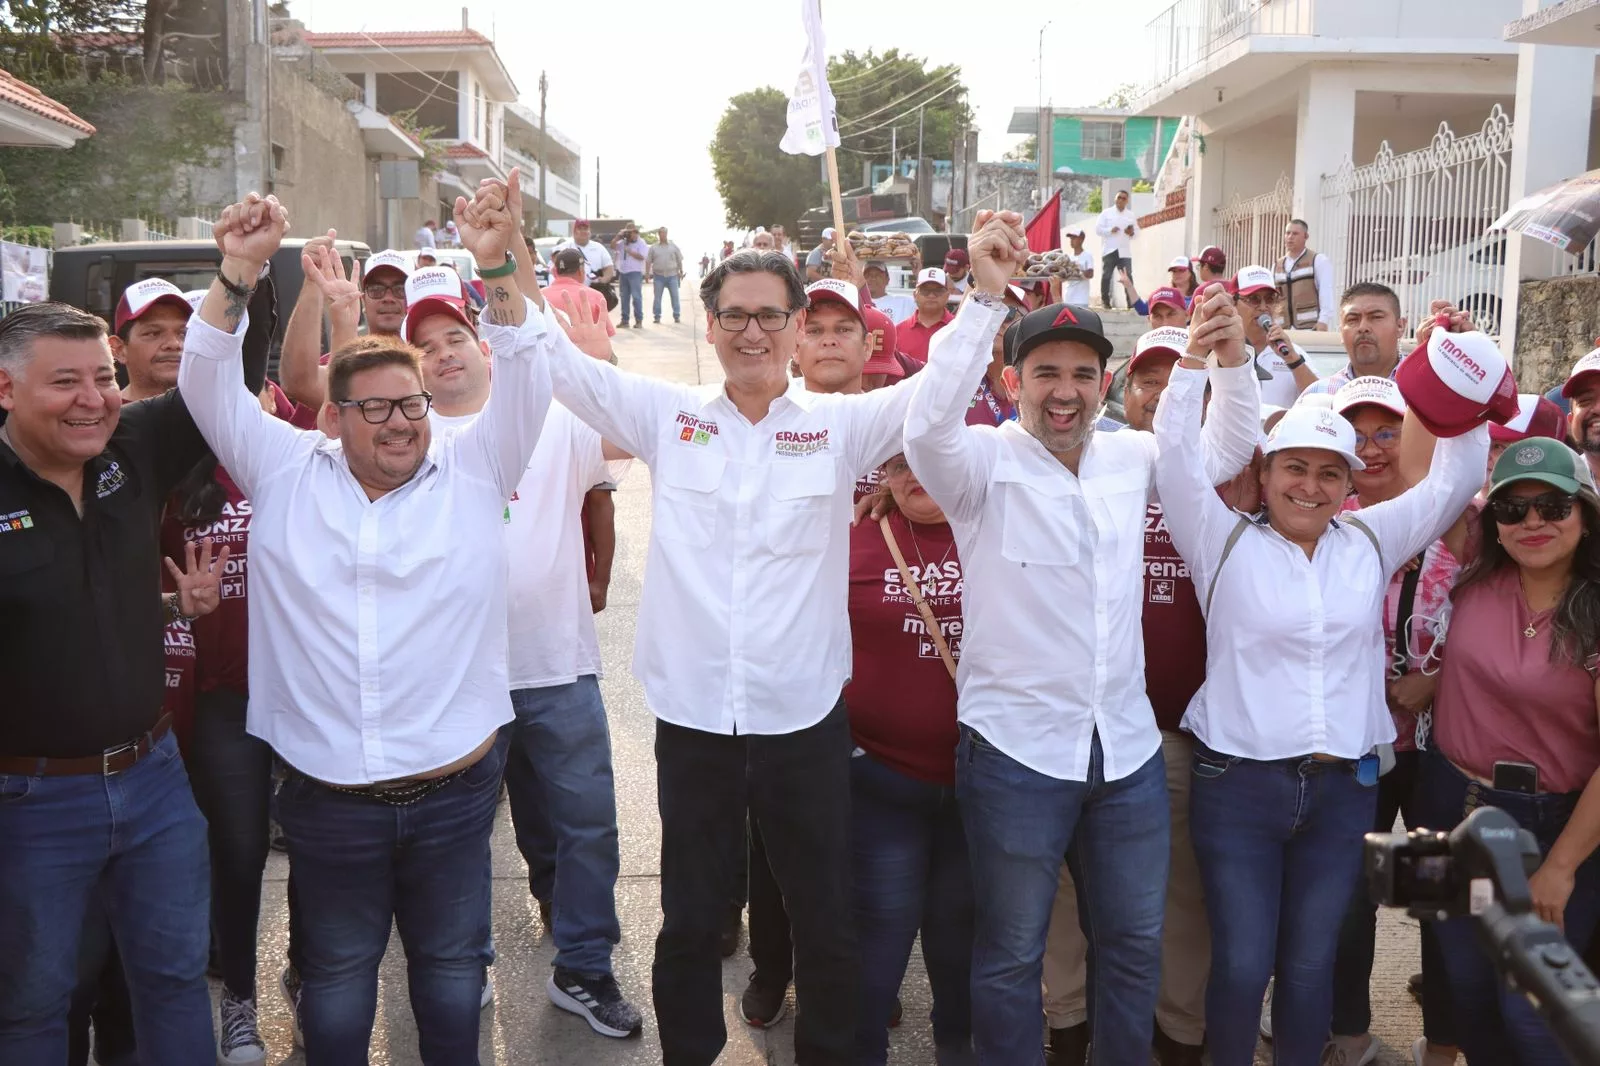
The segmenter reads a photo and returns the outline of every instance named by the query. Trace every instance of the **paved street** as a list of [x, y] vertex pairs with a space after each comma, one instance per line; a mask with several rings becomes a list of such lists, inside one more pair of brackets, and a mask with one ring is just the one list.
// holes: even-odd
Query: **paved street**
[[[603, 1066], [661, 1061], [649, 999], [649, 966], [658, 925], [659, 863], [652, 718], [629, 668], [649, 524], [649, 471], [637, 463], [617, 494], [618, 552], [608, 608], [598, 619], [607, 677], [602, 685], [610, 722], [617, 787], [622, 861], [617, 896], [624, 938], [616, 952], [616, 973], [624, 991], [647, 1016], [642, 1039], [618, 1041], [595, 1036], [581, 1020], [551, 1007], [543, 989], [554, 951], [528, 894], [524, 865], [514, 845], [507, 807], [501, 806], [494, 842], [495, 1004], [485, 1013], [481, 1055], [483, 1063]], [[1379, 933], [1379, 972], [1374, 979], [1374, 1030], [1388, 1045], [1379, 1063], [1410, 1063], [1409, 1044], [1420, 1031], [1420, 1015], [1404, 988], [1416, 956], [1415, 924], [1387, 915]], [[616, 347], [623, 368], [678, 381], [719, 381], [715, 354], [689, 322], [699, 320], [686, 298], [685, 325], [651, 327], [618, 335]], [[262, 918], [260, 1017], [271, 1064], [302, 1064], [303, 1056], [292, 1051], [288, 1015], [276, 987], [287, 935], [284, 887], [288, 861], [276, 852], [269, 862]], [[372, 1062], [386, 1066], [408, 1066], [419, 1061], [406, 988], [403, 953], [396, 938], [383, 967]], [[729, 1044], [719, 1062], [731, 1066], [793, 1062], [791, 1021], [765, 1034], [751, 1029], [738, 1018], [736, 1000], [749, 973], [744, 951], [723, 966]], [[916, 956], [904, 987], [905, 1025], [893, 1036], [891, 1062], [899, 1066], [934, 1062], [928, 1022], [929, 992]]]

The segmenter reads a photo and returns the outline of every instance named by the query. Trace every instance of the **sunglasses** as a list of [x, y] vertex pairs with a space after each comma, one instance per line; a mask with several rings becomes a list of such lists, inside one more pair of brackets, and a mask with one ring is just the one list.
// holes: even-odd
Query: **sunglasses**
[[1501, 525], [1517, 525], [1524, 521], [1530, 508], [1535, 509], [1542, 521], [1553, 522], [1564, 520], [1571, 515], [1576, 499], [1574, 495], [1553, 492], [1534, 497], [1505, 497], [1491, 500], [1489, 504], [1496, 522]]

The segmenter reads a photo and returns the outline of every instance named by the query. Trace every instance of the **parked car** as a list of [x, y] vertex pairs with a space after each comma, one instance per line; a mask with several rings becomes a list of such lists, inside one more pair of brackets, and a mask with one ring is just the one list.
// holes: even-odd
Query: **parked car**
[[[212, 240], [184, 240], [104, 243], [57, 249], [53, 254], [49, 296], [97, 314], [109, 324], [114, 321], [115, 308], [125, 288], [151, 276], [166, 279], [184, 291], [208, 288], [221, 262], [221, 254]], [[268, 373], [275, 376], [282, 340], [282, 332], [302, 286], [301, 251], [308, 240], [301, 238], [286, 239], [270, 262], [280, 305], [279, 325], [272, 342]], [[353, 275], [372, 253], [365, 243], [341, 240], [336, 243], [347, 272]]]
[[920, 234], [931, 234], [937, 232], [930, 222], [918, 216], [904, 217], [851, 224], [847, 224], [847, 229], [868, 232], [901, 232], [913, 236]]
[[1506, 248], [1506, 234], [1495, 231], [1441, 250], [1373, 262], [1363, 266], [1356, 276], [1380, 282], [1394, 289], [1401, 299], [1403, 309], [1414, 328], [1434, 300], [1446, 300], [1462, 310], [1471, 312], [1477, 325], [1487, 332], [1498, 334], [1501, 316], [1501, 298]]

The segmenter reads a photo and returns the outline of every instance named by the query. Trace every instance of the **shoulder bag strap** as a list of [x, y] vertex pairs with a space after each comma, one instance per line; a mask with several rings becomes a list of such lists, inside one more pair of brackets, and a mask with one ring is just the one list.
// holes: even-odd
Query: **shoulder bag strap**
[[1381, 563], [1381, 548], [1375, 534], [1367, 524], [1358, 518], [1347, 514], [1343, 520], [1347, 522], [1362, 533], [1369, 541], [1374, 549], [1379, 554]]
[[1217, 580], [1223, 565], [1229, 557], [1251, 521], [1248, 517], [1241, 516], [1226, 540], [1223, 550], [1212, 575], [1207, 591], [1205, 603], [1205, 614], [1209, 618], [1211, 604], [1215, 591]]
[[1410, 629], [1414, 611], [1415, 597], [1425, 556], [1425, 552], [1414, 559], [1416, 565], [1407, 571], [1403, 577], [1398, 605], [1394, 636], [1395, 645], [1400, 654], [1396, 660], [1402, 673], [1409, 670]]
[[956, 675], [956, 665], [937, 620], [922, 594], [918, 583], [914, 580], [890, 527], [887, 515], [878, 520], [887, 546], [899, 570], [903, 585], [910, 594], [928, 632], [953, 681]]

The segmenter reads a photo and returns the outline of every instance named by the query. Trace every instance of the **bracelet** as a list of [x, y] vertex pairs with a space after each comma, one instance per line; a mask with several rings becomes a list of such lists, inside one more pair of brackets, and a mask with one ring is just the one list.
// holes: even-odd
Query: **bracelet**
[[253, 285], [248, 287], [234, 283], [218, 267], [217, 278], [227, 292], [242, 300], [249, 300], [255, 289]]
[[1297, 370], [1305, 365], [1306, 359], [1302, 356], [1297, 356], [1294, 362], [1286, 362], [1285, 365], [1291, 371]]
[[517, 270], [517, 262], [513, 254], [508, 251], [506, 255], [506, 261], [502, 266], [491, 268], [478, 267], [479, 277], [486, 279], [495, 279], [515, 274]]
[[173, 593], [163, 597], [168, 623], [181, 622], [188, 623], [194, 621], [194, 616], [190, 616], [183, 613], [180, 604], [180, 599], [177, 594]]

